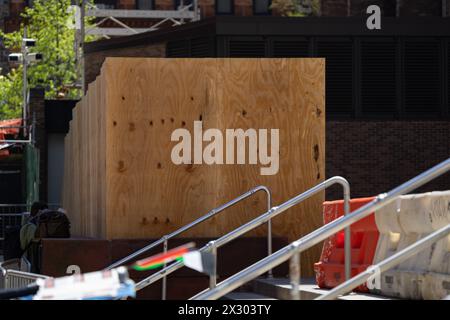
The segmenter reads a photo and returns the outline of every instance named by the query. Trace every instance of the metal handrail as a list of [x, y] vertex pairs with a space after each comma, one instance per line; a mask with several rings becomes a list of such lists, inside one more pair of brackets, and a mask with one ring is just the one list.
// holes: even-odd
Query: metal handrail
[[[199, 294], [191, 298], [196, 300], [211, 299], [217, 299], [239, 287], [243, 284], [254, 279], [262, 274], [284, 262], [298, 254], [308, 249], [354, 223], [368, 216], [373, 212], [394, 201], [397, 196], [405, 194], [423, 185], [450, 170], [450, 158], [449, 158], [390, 191], [386, 193], [378, 195], [374, 200], [354, 211], [345, 217], [341, 217], [327, 224], [305, 236], [297, 240], [267, 257], [250, 266], [220, 283], [213, 289]], [[290, 200], [277, 207], [270, 209], [276, 211], [283, 211], [292, 206]]]
[[[264, 191], [267, 195], [267, 206], [269, 211], [272, 205], [272, 199], [270, 190], [265, 186], [260, 185], [250, 190], [230, 201], [212, 210], [206, 214], [192, 222], [184, 226], [154, 242], [131, 254], [115, 262], [106, 268], [108, 270], [121, 265], [135, 258], [157, 246], [163, 244], [164, 248], [164, 252], [166, 252], [168, 248], [168, 240], [175, 237], [217, 214], [241, 201], [246, 199], [257, 192]], [[268, 222], [268, 255], [272, 255], [272, 227], [270, 219]], [[165, 300], [166, 290], [165, 275], [163, 275], [163, 282], [162, 296]]]
[[[295, 205], [307, 199], [321, 191], [335, 184], [340, 184], [343, 188], [346, 213], [349, 209], [350, 193], [350, 187], [348, 181], [344, 178], [339, 176], [335, 176], [317, 185], [301, 194], [300, 194], [284, 203], [284, 208], [281, 210], [277, 209], [278, 207], [273, 207], [265, 213], [214, 241], [210, 242], [205, 246], [198, 250], [204, 252], [210, 251], [214, 257], [215, 262], [217, 258], [217, 248], [229, 242], [267, 222], [282, 212]], [[136, 284], [136, 290], [139, 290], [157, 281], [165, 276], [183, 267], [183, 263], [178, 261], [144, 279]], [[213, 273], [210, 277], [210, 289], [214, 288], [217, 277], [215, 264], [213, 269]], [[272, 270], [272, 268], [268, 268], [265, 272]]]
[[450, 234], [450, 223], [448, 225], [432, 233], [420, 240], [393, 255], [378, 263], [369, 267], [363, 272], [347, 281], [341, 284], [325, 294], [318, 297], [314, 300], [330, 300], [335, 299], [340, 295], [347, 293], [356, 287], [364, 283], [369, 279], [380, 275], [381, 273], [390, 269], [414, 256], [422, 250], [432, 245], [432, 244]]

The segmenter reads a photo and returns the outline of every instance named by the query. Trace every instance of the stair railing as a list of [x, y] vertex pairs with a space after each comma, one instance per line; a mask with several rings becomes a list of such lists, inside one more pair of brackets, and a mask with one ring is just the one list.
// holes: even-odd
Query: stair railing
[[[187, 231], [197, 225], [213, 217], [228, 208], [233, 206], [260, 191], [266, 192], [267, 198], [267, 206], [269, 211], [272, 205], [272, 198], [270, 190], [265, 186], [257, 186], [232, 200], [212, 210], [199, 218], [169, 234], [163, 236], [163, 237], [156, 241], [115, 262], [107, 267], [106, 270], [112, 269], [124, 264], [137, 257], [162, 244], [164, 252], [167, 252], [168, 248], [168, 241], [173, 238]], [[268, 222], [268, 234], [267, 238], [268, 248], [268, 255], [272, 255], [272, 227], [270, 219]], [[162, 300], [166, 300], [167, 284], [165, 274], [163, 277], [162, 292]]]
[[[265, 213], [216, 240], [210, 242], [199, 250], [201, 252], [208, 252], [212, 253], [214, 258], [213, 273], [210, 277], [210, 289], [212, 289], [216, 286], [217, 274], [217, 248], [222, 246], [269, 221], [287, 209], [303, 201], [333, 185], [338, 184], [342, 186], [344, 195], [345, 209], [345, 213], [349, 212], [350, 202], [350, 187], [348, 181], [342, 177], [338, 176], [335, 176], [319, 184], [289, 200], [284, 203], [282, 208], [278, 207], [274, 207], [270, 209]], [[179, 269], [184, 266], [182, 261], [178, 261], [171, 264], [165, 268], [155, 273], [136, 284], [136, 290], [140, 290], [145, 287], [157, 281], [167, 275]], [[346, 262], [350, 263], [350, 252], [348, 252]], [[273, 268], [268, 268], [264, 272], [269, 272]]]
[[[259, 261], [218, 284], [215, 288], [204, 291], [191, 298], [194, 300], [217, 299], [259, 276], [290, 259], [292, 259], [290, 265], [296, 265], [297, 270], [291, 271], [291, 283], [293, 284], [291, 288], [291, 294], [294, 299], [299, 299], [299, 294], [293, 290], [298, 289], [300, 277], [298, 276], [299, 272], [300, 253], [308, 249], [354, 223], [366, 217], [375, 211], [385, 206], [395, 200], [397, 196], [403, 195], [412, 191], [450, 170], [450, 158], [449, 158], [388, 192], [378, 195], [374, 200], [354, 211], [346, 216], [341, 217], [329, 223], [301, 238], [284, 247], [273, 254]], [[284, 211], [292, 206], [292, 199], [276, 207], [272, 208], [271, 211], [280, 212]]]
[[375, 279], [375, 277], [380, 277], [382, 272], [386, 271], [409, 259], [434, 243], [450, 234], [450, 223], [444, 227], [432, 233], [400, 251], [378, 263], [369, 267], [363, 272], [341, 284], [325, 294], [318, 297], [314, 300], [330, 300], [335, 299], [339, 296], [347, 293], [370, 279]]

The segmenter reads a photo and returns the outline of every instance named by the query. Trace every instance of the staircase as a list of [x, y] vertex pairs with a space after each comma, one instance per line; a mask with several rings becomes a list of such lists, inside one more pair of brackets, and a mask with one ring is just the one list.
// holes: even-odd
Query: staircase
[[[223, 297], [222, 300], [291, 300], [291, 286], [288, 278], [259, 278], [252, 281], [251, 286], [247, 286], [246, 291], [235, 291], [228, 294]], [[300, 300], [312, 300], [328, 292], [330, 290], [319, 288], [316, 284], [315, 279], [311, 278], [301, 279], [301, 283], [299, 288], [300, 292]], [[341, 297], [337, 300], [392, 300], [393, 298], [364, 293], [353, 293]]]

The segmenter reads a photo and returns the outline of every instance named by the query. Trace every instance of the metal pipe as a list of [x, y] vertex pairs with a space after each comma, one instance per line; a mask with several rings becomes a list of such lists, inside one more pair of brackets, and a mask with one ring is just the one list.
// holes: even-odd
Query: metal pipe
[[0, 143], [21, 143], [25, 144], [33, 142], [30, 140], [10, 140], [6, 139], [4, 140], [0, 140]]
[[349, 185], [346, 179], [340, 176], [336, 176], [329, 179], [319, 184], [289, 200], [277, 207], [278, 206], [273, 207], [268, 211], [260, 216], [249, 222], [239, 227], [227, 234], [223, 236], [215, 241], [215, 245], [219, 247], [235, 239], [249, 231], [265, 223], [276, 216], [297, 204], [307, 199], [321, 191], [335, 184], [340, 184], [348, 194], [350, 193], [349, 189]]
[[144, 279], [137, 283], [135, 287], [136, 291], [138, 291], [155, 282], [159, 280], [165, 276], [166, 275], [170, 274], [184, 266], [184, 265], [181, 261], [177, 261], [177, 262], [171, 264], [164, 269], [163, 269], [156, 273]]
[[[222, 246], [244, 234], [267, 222], [274, 217], [293, 206], [307, 199], [321, 191], [335, 184], [339, 184], [343, 187], [344, 193], [344, 201], [349, 202], [350, 188], [348, 181], [344, 178], [339, 176], [335, 176], [317, 185], [297, 196], [287, 201], [278, 207], [273, 207], [265, 213], [245, 224], [239, 227], [218, 239], [212, 242], [208, 245], [200, 249], [199, 251], [207, 250], [211, 250], [211, 247], [215, 247], [216, 249]], [[161, 270], [138, 283], [136, 286], [136, 291], [160, 279], [162, 273], [167, 271]], [[168, 267], [167, 274], [177, 270], [183, 266], [181, 262], [172, 264]], [[267, 272], [273, 268], [269, 268], [264, 272]]]
[[[166, 300], [167, 286], [167, 278], [168, 277], [164, 276], [162, 282], [162, 300]], [[163, 244], [163, 252], [166, 253], [167, 253], [168, 247], [168, 242], [167, 238], [165, 238]], [[167, 266], [165, 262], [163, 268], [164, 268]]]
[[[28, 58], [27, 60], [28, 50], [24, 42], [22, 39], [21, 50], [23, 62], [22, 64], [23, 66], [22, 82], [23, 80], [22, 89], [23, 108], [22, 113], [23, 123], [24, 127], [25, 125], [24, 136], [27, 137], [28, 133], [26, 129], [28, 118], [28, 81], [27, 76]], [[27, 26], [24, 26], [24, 39], [27, 38]]]
[[194, 16], [193, 21], [197, 21], [200, 20], [200, 9], [198, 4], [198, 0], [193, 0], [193, 6], [192, 4], [193, 8]]
[[356, 287], [366, 282], [369, 278], [380, 277], [382, 272], [386, 271], [409, 259], [424, 249], [430, 246], [437, 241], [446, 236], [450, 233], [450, 223], [448, 225], [434, 232], [427, 236], [379, 263], [369, 267], [363, 272], [358, 275], [334, 288], [334, 289], [314, 300], [329, 300], [336, 299], [339, 295], [347, 293]]
[[150, 244], [122, 259], [115, 262], [105, 269], [109, 270], [125, 263], [137, 257], [155, 247], [164, 243], [165, 240], [168, 240], [190, 229], [200, 223], [214, 216], [224, 210], [249, 197], [257, 192], [262, 191], [266, 193], [268, 198], [271, 198], [271, 194], [269, 189], [264, 186], [257, 186], [236, 198], [212, 210], [206, 214], [192, 222], [184, 226], [154, 242]]
[[7, 129], [19, 129], [26, 128], [26, 126], [0, 126], [0, 130]]
[[[190, 299], [196, 300], [211, 299], [216, 299], [232, 291], [248, 281], [250, 281], [287, 260], [296, 252], [303, 252], [339, 231], [364, 218], [384, 206], [395, 200], [397, 196], [407, 193], [425, 184], [435, 178], [450, 170], [450, 158], [446, 160], [388, 192], [377, 196], [374, 200], [358, 209], [348, 215], [335, 220], [329, 223], [281, 249], [270, 256], [265, 258], [250, 266], [220, 283], [213, 289], [199, 294]], [[276, 211], [283, 211], [292, 206], [292, 203], [297, 197], [284, 203], [278, 207], [272, 208]]]
[[[268, 256], [270, 256], [273, 252], [272, 232], [272, 221], [270, 218], [267, 223], [267, 227], [268, 231], [267, 240]], [[268, 197], [267, 200], [267, 209], [269, 212], [272, 207], [271, 197]], [[271, 268], [268, 272], [268, 278], [273, 278], [273, 271]]]
[[298, 252], [295, 254], [291, 256], [289, 268], [290, 272], [291, 294], [291, 299], [294, 300], [299, 300], [301, 299], [300, 292], [300, 277], [301, 273], [300, 270], [301, 266], [300, 261], [300, 253]]
[[217, 284], [217, 247], [215, 246], [213, 241], [209, 243], [209, 247], [211, 248], [211, 253], [213, 257], [213, 272], [210, 276], [210, 286], [209, 284], [210, 289], [214, 288]]
[[79, 42], [80, 40], [79, 46], [77, 49], [77, 54], [79, 53], [80, 54], [79, 59], [80, 64], [79, 69], [81, 77], [81, 97], [83, 97], [86, 92], [85, 75], [85, 58], [84, 53], [85, 31], [85, 24], [86, 4], [86, 0], [81, 0], [80, 21], [80, 37]]
[[[345, 279], [347, 280], [351, 278], [351, 230], [349, 225], [348, 227], [346, 227], [344, 232], [345, 234], [344, 244], [345, 274]], [[344, 216], [347, 216], [350, 212], [350, 196], [349, 191], [347, 194], [344, 190]]]

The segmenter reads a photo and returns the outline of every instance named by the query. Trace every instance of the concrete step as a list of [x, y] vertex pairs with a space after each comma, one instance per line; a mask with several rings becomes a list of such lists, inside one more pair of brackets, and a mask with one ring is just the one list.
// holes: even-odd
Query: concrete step
[[[291, 286], [288, 278], [274, 278], [270, 279], [264, 278], [253, 280], [253, 291], [258, 294], [269, 297], [282, 300], [290, 300], [291, 298], [290, 292]], [[329, 291], [328, 289], [322, 289], [317, 286], [313, 277], [308, 279], [302, 279], [299, 290], [300, 290], [300, 300], [312, 300]], [[351, 293], [351, 294], [340, 297], [339, 300], [391, 300], [391, 298], [371, 294], [359, 293]]]
[[224, 296], [221, 300], [277, 300], [277, 299], [259, 294], [258, 293], [248, 292], [233, 292]]

